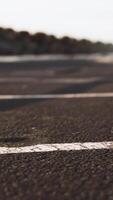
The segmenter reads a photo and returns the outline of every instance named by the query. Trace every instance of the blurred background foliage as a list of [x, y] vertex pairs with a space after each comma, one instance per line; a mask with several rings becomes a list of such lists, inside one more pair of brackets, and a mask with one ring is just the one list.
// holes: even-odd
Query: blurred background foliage
[[61, 38], [58, 38], [53, 35], [46, 35], [48, 34], [37, 32], [39, 33], [31, 34], [27, 31], [23, 31], [17, 32], [9, 28], [5, 29], [6, 28], [0, 28], [0, 55], [10, 55], [29, 54], [83, 54], [98, 53], [102, 53], [113, 52], [113, 44], [100, 42], [92, 42], [88, 40], [85, 39], [79, 40], [65, 36]]

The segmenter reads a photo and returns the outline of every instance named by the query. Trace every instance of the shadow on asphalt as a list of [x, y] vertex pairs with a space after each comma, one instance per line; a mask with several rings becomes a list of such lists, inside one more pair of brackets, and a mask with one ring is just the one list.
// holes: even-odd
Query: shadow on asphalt
[[14, 137], [8, 137], [10, 138], [6, 137], [8, 138], [0, 138], [0, 143], [3, 143], [1, 144], [6, 143], [4, 144], [11, 143], [17, 143], [24, 142], [29, 138], [25, 137], [18, 137], [12, 136]]
[[101, 83], [89, 83], [85, 84], [75, 85], [72, 84], [62, 88], [56, 90], [51, 93], [53, 94], [62, 94], [71, 93], [69, 94], [76, 93], [83, 93], [99, 85]]
[[40, 100], [38, 99], [32, 100], [34, 99], [22, 99], [14, 100], [16, 99], [12, 100], [14, 99], [10, 100], [0, 100], [0, 111], [6, 111], [14, 109], [19, 108], [23, 106], [24, 106], [34, 103], [42, 101], [40, 98]]
[[14, 62], [10, 62], [4, 63], [6, 62], [0, 62], [0, 71], [13, 70], [29, 70], [29, 69], [33, 70], [37, 69], [41, 69], [41, 70], [50, 68], [51, 69], [57, 68], [61, 69], [63, 66], [64, 70], [66, 68], [70, 69], [70, 67], [73, 67], [78, 70], [79, 70], [81, 66], [82, 67], [86, 65], [89, 66], [87, 65], [91, 66], [91, 65], [96, 62], [91, 61], [81, 60], [76, 60], [71, 59], [67, 60], [56, 60], [52, 61], [54, 60], [44, 61], [26, 61], [16, 62], [12, 63]]
[[13, 62], [0, 62], [0, 72], [10, 70], [8, 71], [15, 70], [33, 70], [42, 69], [40, 70], [47, 69], [62, 69], [63, 67], [64, 71], [66, 68], [68, 71], [68, 72], [72, 69], [76, 71], [78, 71], [82, 68], [86, 67], [86, 66], [90, 68], [95, 68], [95, 66], [98, 70], [98, 68], [102, 68], [107, 66], [108, 67], [113, 67], [113, 64], [111, 63], [99, 63], [95, 61], [83, 59], [82, 60], [78, 59], [78, 60], [69, 59], [67, 60], [60, 60], [38, 61], [29, 61]]
[[88, 91], [96, 87], [102, 85], [100, 84], [104, 84], [113, 83], [113, 78], [109, 77], [111, 78], [105, 78], [101, 80], [97, 80], [97, 81], [91, 83], [75, 84], [70, 84], [67, 86], [66, 84], [66, 87], [63, 87], [59, 89], [57, 89], [51, 92], [51, 94], [62, 94], [71, 93], [69, 94], [76, 93], [83, 93]]

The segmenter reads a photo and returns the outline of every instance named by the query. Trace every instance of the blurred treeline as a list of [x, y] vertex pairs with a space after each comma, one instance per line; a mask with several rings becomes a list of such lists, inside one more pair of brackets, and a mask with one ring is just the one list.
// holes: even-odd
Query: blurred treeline
[[96, 53], [100, 52], [103, 53], [112, 52], [113, 50], [113, 44], [105, 44], [101, 42], [95, 42], [95, 43], [85, 39], [79, 40], [72, 38], [67, 37], [57, 38], [53, 35], [46, 35], [45, 33], [41, 33], [31, 34], [25, 31], [17, 32], [11, 29], [7, 28], [8, 29], [0, 28], [0, 54], [3, 55], [7, 55], [26, 54], [63, 54], [92, 53]]

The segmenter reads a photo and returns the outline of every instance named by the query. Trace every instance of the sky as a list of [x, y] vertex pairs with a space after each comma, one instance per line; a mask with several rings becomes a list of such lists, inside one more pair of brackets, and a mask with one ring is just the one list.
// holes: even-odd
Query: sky
[[69, 36], [74, 37], [79, 39], [82, 38], [90, 39], [95, 41], [100, 40], [106, 42], [113, 42], [113, 0], [0, 0], [0, 27], [6, 27], [13, 28], [17, 30], [26, 30], [32, 32], [44, 32], [48, 34], [54, 34], [59, 37], [66, 35]]

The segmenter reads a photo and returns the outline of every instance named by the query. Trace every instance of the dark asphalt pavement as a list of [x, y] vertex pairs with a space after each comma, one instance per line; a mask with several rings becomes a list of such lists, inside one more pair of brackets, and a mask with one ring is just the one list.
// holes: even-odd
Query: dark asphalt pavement
[[[113, 150], [83, 150], [85, 151], [56, 152], [15, 154], [5, 155], [0, 155], [0, 200], [59, 200], [113, 200]], [[35, 100], [31, 99], [25, 100], [0, 100], [0, 147], [7, 146], [12, 147], [38, 144], [55, 143], [92, 142], [113, 141], [113, 98], [86, 98], [82, 99], [43, 99]], [[68, 59], [70, 60], [54, 61], [42, 61], [11, 63], [0, 63], [0, 94], [53, 94], [107, 92], [113, 92], [113, 63], [99, 63], [89, 60], [78, 60]], [[90, 82], [87, 81], [88, 78], [95, 78], [98, 77], [98, 79]], [[69, 80], [75, 80], [79, 78], [79, 83], [72, 82]], [[57, 81], [63, 79], [64, 80], [59, 82]]]

